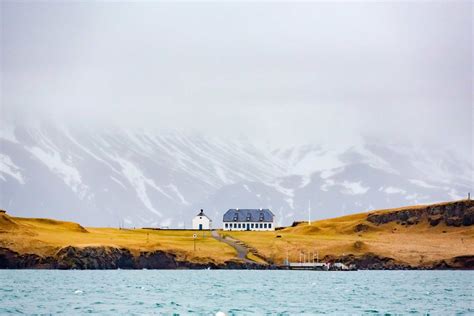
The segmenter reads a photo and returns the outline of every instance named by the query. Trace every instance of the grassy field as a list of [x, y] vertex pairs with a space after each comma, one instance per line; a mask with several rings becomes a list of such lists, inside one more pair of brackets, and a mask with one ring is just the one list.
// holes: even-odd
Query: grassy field
[[[112, 246], [128, 248], [132, 253], [137, 254], [141, 251], [163, 250], [177, 254], [181, 258], [194, 262], [207, 262], [212, 261], [219, 263], [235, 258], [236, 253], [233, 248], [212, 238], [209, 232], [201, 232], [186, 230], [159, 230], [137, 229], [132, 230], [108, 228], [85, 228], [75, 223], [44, 219], [23, 218], [13, 217], [0, 213], [0, 247], [6, 247], [21, 253], [33, 253], [45, 256], [52, 255], [62, 247], [70, 245], [79, 247], [92, 246]], [[198, 237], [196, 241], [196, 251], [194, 251], [194, 232]]]
[[[307, 223], [302, 223], [294, 227], [289, 227], [273, 232], [227, 232], [220, 231], [220, 235], [227, 235], [243, 242], [253, 250], [254, 254], [249, 253], [248, 258], [261, 263], [260, 256], [269, 262], [280, 264], [288, 256], [291, 261], [298, 261], [302, 252], [312, 257], [317, 254], [322, 258], [327, 255], [337, 256], [350, 254], [359, 255], [370, 252], [381, 256], [388, 257], [414, 265], [418, 265], [462, 255], [474, 255], [474, 226], [449, 227], [442, 223], [434, 227], [423, 221], [415, 225], [402, 225], [392, 222], [377, 226], [367, 220], [368, 214], [390, 212], [421, 208], [427, 206], [415, 206], [404, 208], [374, 211], [369, 213], [363, 213]], [[0, 247], [6, 247], [21, 253], [33, 253], [45, 256], [53, 255], [62, 247], [70, 245], [79, 247], [92, 246], [112, 246], [128, 248], [135, 255], [142, 251], [162, 250], [174, 253], [181, 259], [193, 262], [210, 262], [221, 263], [237, 257], [233, 248], [212, 238], [209, 232], [202, 232], [178, 230], [163, 230], [96, 228], [85, 228], [76, 223], [42, 219], [12, 217], [0, 212]], [[195, 252], [193, 237], [194, 232], [198, 234]]]
[[[312, 258], [314, 254], [318, 254], [320, 259], [326, 255], [333, 255], [337, 256], [351, 254], [359, 255], [369, 252], [417, 265], [432, 261], [451, 258], [462, 255], [474, 255], [474, 226], [462, 227], [449, 227], [443, 224], [433, 227], [426, 222], [422, 222], [416, 225], [403, 226], [393, 222], [378, 226], [371, 223], [366, 220], [368, 213], [363, 213], [336, 218], [312, 222], [310, 224], [302, 223], [295, 227], [289, 227], [273, 232], [220, 232], [240, 240], [252, 248], [256, 249], [259, 254], [276, 263], [280, 263], [288, 256], [291, 261], [299, 261], [301, 251]], [[357, 232], [355, 228], [362, 224], [368, 230]], [[407, 209], [380, 210], [375, 212], [386, 212]]]

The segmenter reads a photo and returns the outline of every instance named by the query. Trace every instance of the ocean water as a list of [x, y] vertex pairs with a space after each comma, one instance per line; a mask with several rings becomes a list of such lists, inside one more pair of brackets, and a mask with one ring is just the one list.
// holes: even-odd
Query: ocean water
[[95, 271], [21, 270], [0, 270], [0, 314], [20, 313], [27, 314], [63, 314], [70, 315], [92, 313], [111, 315], [134, 314], [186, 314], [213, 315], [221, 311], [228, 315], [253, 315], [270, 314], [274, 315], [325, 314], [401, 314], [474, 315], [474, 271], [365, 271], [343, 272], [289, 271], [176, 270], [129, 270]]

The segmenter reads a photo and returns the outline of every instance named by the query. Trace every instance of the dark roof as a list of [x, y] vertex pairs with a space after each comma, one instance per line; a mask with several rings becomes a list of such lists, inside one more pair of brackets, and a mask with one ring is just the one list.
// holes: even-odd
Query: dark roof
[[240, 222], [273, 222], [274, 214], [268, 209], [230, 209], [223, 215], [223, 222], [233, 222], [235, 221]]
[[201, 209], [199, 213], [198, 212], [197, 216], [203, 216], [207, 217], [208, 216], [204, 214], [203, 209]]

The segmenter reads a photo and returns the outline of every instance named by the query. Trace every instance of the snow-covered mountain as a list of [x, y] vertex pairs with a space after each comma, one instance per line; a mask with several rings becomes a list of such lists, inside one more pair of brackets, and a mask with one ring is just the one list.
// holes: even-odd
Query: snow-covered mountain
[[310, 200], [313, 218], [322, 218], [379, 208], [463, 198], [473, 187], [473, 162], [456, 158], [451, 151], [421, 149], [410, 146], [383, 145], [372, 142], [335, 149], [314, 145], [295, 146], [275, 149], [259, 146], [246, 138], [230, 139], [171, 131], [157, 133], [119, 129], [68, 128], [53, 124], [43, 124], [36, 126], [6, 125], [1, 126], [0, 149], [0, 207], [18, 216], [50, 217], [76, 221], [85, 225], [108, 226], [152, 226], [189, 227], [192, 216], [203, 207], [219, 227], [222, 213], [229, 208], [272, 208], [280, 225], [306, 219]]

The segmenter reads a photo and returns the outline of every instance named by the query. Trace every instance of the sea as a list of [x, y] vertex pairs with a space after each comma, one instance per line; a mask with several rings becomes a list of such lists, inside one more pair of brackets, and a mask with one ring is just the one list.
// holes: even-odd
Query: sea
[[406, 315], [474, 315], [474, 271], [362, 271], [340, 272], [306, 271], [206, 270], [87, 270], [83, 271], [41, 270], [0, 270], [0, 314], [54, 314], [77, 315], [92, 313], [103, 315], [265, 315]]

